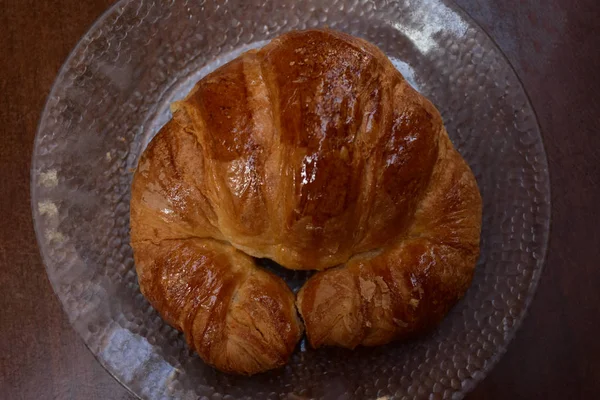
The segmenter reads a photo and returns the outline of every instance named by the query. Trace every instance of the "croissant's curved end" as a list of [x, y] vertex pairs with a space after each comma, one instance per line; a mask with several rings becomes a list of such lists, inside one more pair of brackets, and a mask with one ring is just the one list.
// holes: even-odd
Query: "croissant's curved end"
[[435, 326], [464, 294], [470, 284], [478, 257], [482, 207], [481, 198], [472, 172], [443, 132], [438, 159], [427, 191], [419, 206], [407, 235], [397, 240], [375, 256], [355, 257], [341, 267], [316, 274], [304, 286], [298, 295], [297, 304], [306, 326], [307, 335], [312, 346], [334, 345], [349, 348], [359, 345], [371, 346], [385, 344], [397, 339], [414, 335]]
[[266, 371], [284, 365], [288, 360], [302, 333], [302, 325], [298, 318], [294, 303], [294, 296], [281, 279], [258, 268], [253, 259], [235, 249], [230, 245], [210, 239], [191, 239], [162, 241], [158, 245], [148, 241], [135, 243], [135, 260], [141, 291], [167, 322], [184, 333], [190, 347], [194, 348], [205, 361], [223, 371], [248, 375]]

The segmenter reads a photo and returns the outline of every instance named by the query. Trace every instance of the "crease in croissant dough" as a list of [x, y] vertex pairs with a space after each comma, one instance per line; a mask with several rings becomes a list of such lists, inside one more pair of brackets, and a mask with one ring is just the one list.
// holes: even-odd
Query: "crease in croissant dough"
[[[409, 85], [380, 50], [364, 40], [326, 29], [286, 33], [259, 50], [249, 51], [200, 80], [185, 99], [172, 105], [173, 119], [163, 127], [142, 155], [133, 180], [131, 206], [131, 236], [141, 291], [169, 324], [184, 332], [188, 342], [205, 361], [224, 371], [249, 375], [286, 364], [304, 329], [295, 307], [301, 314], [311, 346], [332, 345], [347, 347], [379, 345], [423, 331], [437, 323], [468, 288], [479, 253], [482, 201], [472, 172], [450, 142], [439, 113], [432, 104]], [[253, 257], [270, 258], [286, 268], [322, 270], [307, 281], [296, 297], [281, 279], [257, 266]]]

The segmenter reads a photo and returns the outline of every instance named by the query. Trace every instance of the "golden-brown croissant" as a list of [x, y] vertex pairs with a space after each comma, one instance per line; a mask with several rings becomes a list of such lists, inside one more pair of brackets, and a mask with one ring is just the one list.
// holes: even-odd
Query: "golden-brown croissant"
[[327, 270], [314, 275], [298, 293], [297, 306], [305, 322], [308, 339], [313, 346], [336, 345], [347, 347], [382, 344], [428, 328], [438, 322], [468, 287], [479, 252], [481, 200], [473, 174], [451, 144], [437, 109], [411, 87], [380, 50], [363, 40], [325, 29], [284, 34], [258, 51], [250, 51], [203, 78], [183, 101], [172, 104], [173, 118], [153, 140], [139, 162], [132, 189], [131, 212], [131, 234], [141, 291], [168, 322], [182, 331], [204, 360], [222, 370], [249, 374], [280, 366], [288, 359], [303, 330], [295, 311], [293, 294], [280, 279], [258, 267], [252, 257], [269, 258], [287, 268]]

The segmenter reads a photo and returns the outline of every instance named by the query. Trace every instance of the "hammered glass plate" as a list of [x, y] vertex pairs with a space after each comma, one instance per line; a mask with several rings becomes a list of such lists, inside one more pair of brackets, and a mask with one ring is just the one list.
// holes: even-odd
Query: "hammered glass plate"
[[[310, 398], [341, 399], [460, 398], [477, 384], [499, 359], [520, 323], [536, 288], [546, 251], [550, 214], [547, 162], [535, 115], [517, 76], [491, 39], [452, 3], [441, 0], [381, 0], [285, 1], [254, 0], [200, 1], [120, 1], [103, 15], [80, 41], [61, 70], [47, 102], [36, 137], [32, 171], [32, 205], [37, 236], [50, 281], [76, 331], [104, 367], [137, 396], [148, 399], [301, 399]], [[481, 255], [471, 289], [436, 330], [416, 340], [376, 348], [311, 350], [303, 340], [286, 367], [250, 378], [230, 376], [211, 369], [189, 350], [181, 334], [164, 323], [139, 292], [129, 240], [129, 205], [131, 176], [144, 146], [170, 117], [168, 104], [183, 97], [199, 78], [246, 50], [264, 45], [268, 40], [288, 30], [326, 26], [362, 37], [378, 45], [412, 84], [434, 102], [443, 115], [450, 136], [475, 173], [484, 201]], [[305, 276], [293, 272], [283, 274], [290, 285], [298, 288]]]

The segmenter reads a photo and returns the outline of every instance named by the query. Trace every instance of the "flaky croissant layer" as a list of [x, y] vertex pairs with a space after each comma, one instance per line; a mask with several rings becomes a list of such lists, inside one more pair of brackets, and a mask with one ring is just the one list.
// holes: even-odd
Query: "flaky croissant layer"
[[293, 294], [282, 280], [259, 268], [252, 257], [269, 258], [287, 268], [324, 270], [313, 276], [300, 291], [296, 302], [312, 346], [335, 345], [352, 348], [358, 345], [377, 345], [421, 331], [437, 323], [468, 287], [479, 252], [481, 200], [472, 172], [451, 144], [437, 109], [411, 87], [380, 50], [363, 40], [334, 31], [316, 30], [286, 33], [259, 50], [247, 52], [200, 80], [185, 99], [172, 105], [173, 119], [163, 127], [142, 155], [133, 180], [131, 206], [131, 238], [142, 292], [169, 323], [184, 332], [188, 341], [205, 361], [224, 371], [251, 374], [284, 365], [300, 337], [303, 327], [297, 316]]

